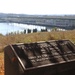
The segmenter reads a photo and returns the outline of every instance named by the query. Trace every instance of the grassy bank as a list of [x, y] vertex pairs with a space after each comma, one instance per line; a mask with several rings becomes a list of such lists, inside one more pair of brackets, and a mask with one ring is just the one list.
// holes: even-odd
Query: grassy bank
[[14, 35], [4, 36], [0, 35], [0, 75], [4, 75], [4, 56], [3, 49], [6, 45], [16, 43], [28, 43], [33, 42], [42, 41], [55, 40], [67, 39], [73, 41], [71, 42], [75, 43], [75, 30], [71, 30], [73, 31], [67, 31], [61, 32], [63, 31], [59, 32], [60, 31], [54, 32], [42, 32], [38, 33], [24, 34], [20, 34]]
[[75, 42], [75, 30], [71, 30], [73, 31], [62, 31], [58, 32], [60, 31], [54, 32], [56, 31], [48, 32], [41, 32], [37, 33], [23, 34], [12, 35], [4, 36], [0, 35], [0, 52], [2, 52], [4, 47], [5, 46], [9, 44], [16, 43], [27, 43], [41, 41], [54, 40], [67, 39], [71, 40], [74, 44]]

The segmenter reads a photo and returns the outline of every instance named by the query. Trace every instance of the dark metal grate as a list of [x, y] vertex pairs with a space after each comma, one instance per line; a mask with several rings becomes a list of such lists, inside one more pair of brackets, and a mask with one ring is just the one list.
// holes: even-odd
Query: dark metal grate
[[74, 58], [75, 60], [75, 48], [72, 46], [74, 46], [70, 41], [66, 40], [67, 41], [63, 40], [65, 41], [50, 41], [46, 42], [34, 43], [27, 44], [17, 45], [13, 45], [13, 47], [20, 58], [26, 60], [22, 62], [24, 63], [26, 64], [24, 64], [26, 68], [35, 67], [44, 65], [49, 64], [51, 65], [55, 63], [60, 63], [73, 60]]
[[5, 75], [14, 75], [12, 74], [17, 75], [74, 75], [75, 73], [75, 46], [71, 41], [67, 40], [59, 40], [55, 41], [55, 40], [53, 41], [47, 41], [35, 43], [27, 43], [17, 44], [7, 45], [9, 46], [5, 47], [4, 51], [5, 55]]

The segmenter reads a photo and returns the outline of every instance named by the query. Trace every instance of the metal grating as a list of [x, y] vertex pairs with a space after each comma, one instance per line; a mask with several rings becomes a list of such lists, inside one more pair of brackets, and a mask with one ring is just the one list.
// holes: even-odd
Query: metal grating
[[[24, 70], [24, 75], [36, 75], [34, 74], [39, 75], [45, 75], [45, 74], [49, 75], [47, 74], [51, 75], [55, 73], [55, 74], [60, 72], [64, 72], [72, 69], [75, 68], [75, 64], [74, 66], [75, 62], [74, 63], [75, 59], [75, 47], [73, 43], [71, 41], [67, 40], [60, 40], [56, 41], [47, 41], [35, 43], [31, 43], [19, 44], [10, 45], [5, 48], [5, 54], [7, 54], [13, 65], [14, 63], [16, 66], [16, 61], [18, 65], [19, 63], [18, 67], [19, 65], [21, 69], [23, 69], [22, 73]], [[44, 71], [46, 70], [49, 71], [44, 73], [41, 71]], [[15, 60], [14, 61], [11, 59], [15, 58]], [[40, 74], [38, 73], [39, 71], [40, 73]], [[6, 65], [5, 67], [7, 67]], [[5, 60], [6, 62], [6, 59]]]

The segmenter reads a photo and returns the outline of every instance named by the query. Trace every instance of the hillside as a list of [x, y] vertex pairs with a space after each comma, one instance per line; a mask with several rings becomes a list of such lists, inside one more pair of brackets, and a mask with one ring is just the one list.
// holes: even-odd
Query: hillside
[[62, 32], [64, 31], [58, 32], [60, 31], [54, 32], [56, 31], [52, 32], [44, 32], [36, 33], [24, 34], [10, 35], [6, 36], [0, 35], [0, 75], [4, 75], [4, 54], [3, 49], [6, 45], [16, 43], [27, 43], [41, 41], [53, 40], [57, 40], [66, 39], [73, 41], [71, 42], [75, 43], [75, 30], [71, 30], [73, 31], [66, 31]]
[[48, 32], [39, 32], [35, 33], [23, 34], [18, 34], [14, 35], [16, 34], [11, 35], [7, 35], [7, 36], [0, 35], [0, 49], [2, 50], [3, 47], [9, 44], [16, 43], [26, 43], [40, 41], [53, 40], [55, 40], [68, 39], [75, 43], [75, 30], [70, 30], [72, 31], [60, 31], [54, 32], [56, 31]]

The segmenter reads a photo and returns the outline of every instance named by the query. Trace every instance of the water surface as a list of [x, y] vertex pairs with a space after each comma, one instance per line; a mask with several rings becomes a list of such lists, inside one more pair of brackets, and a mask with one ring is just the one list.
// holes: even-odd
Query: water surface
[[12, 23], [0, 23], [0, 33], [4, 35], [8, 34], [6, 33], [14, 32], [18, 32], [19, 30], [19, 32], [23, 31], [27, 29], [32, 29], [30, 30], [37, 29], [39, 32], [42, 28], [43, 29], [47, 28], [43, 26], [30, 25], [24, 24]]

